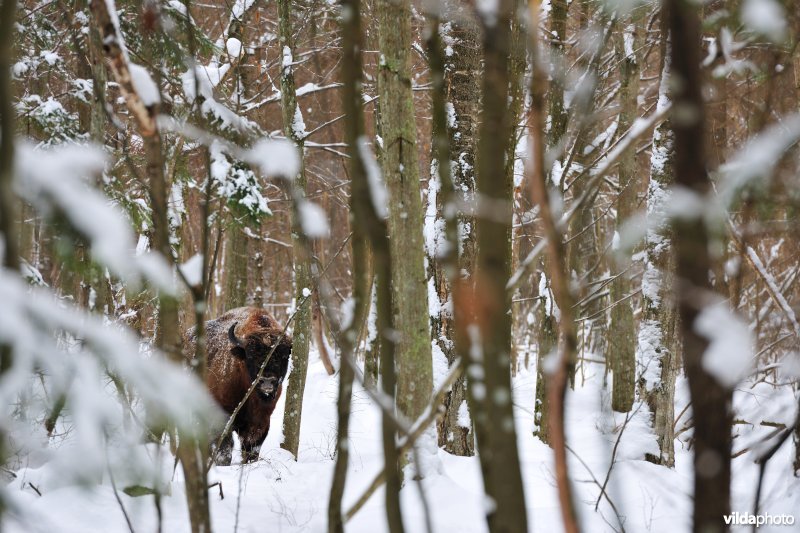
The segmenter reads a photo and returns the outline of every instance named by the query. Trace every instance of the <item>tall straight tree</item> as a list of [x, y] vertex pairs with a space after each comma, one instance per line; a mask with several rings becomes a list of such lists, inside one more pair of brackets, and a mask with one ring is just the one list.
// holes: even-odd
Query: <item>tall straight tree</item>
[[[0, 14], [0, 232], [2, 232], [2, 266], [11, 269], [17, 269], [19, 265], [19, 252], [14, 225], [16, 206], [12, 187], [14, 166], [14, 156], [15, 112], [13, 105], [11, 82], [11, 67], [13, 60], [14, 25], [16, 8], [16, 0], [2, 0]], [[0, 346], [0, 373], [7, 369], [11, 353], [9, 348]], [[2, 458], [2, 449], [0, 449], [0, 458]]]
[[[663, 217], [670, 188], [673, 182], [672, 170], [673, 162], [673, 137], [669, 120], [656, 127], [653, 134], [649, 182], [646, 199], [649, 227], [646, 239], [646, 258], [642, 281], [643, 314], [638, 333], [636, 359], [644, 370], [641, 395], [647, 402], [653, 416], [653, 425], [659, 446], [659, 457], [648, 456], [648, 460], [671, 467], [674, 466], [674, 401], [676, 377], [680, 359], [680, 344], [675, 337], [676, 313], [672, 289], [674, 282], [675, 257], [670, 229], [657, 221]], [[657, 107], [657, 112], [670, 105], [669, 78], [670, 63], [668, 55], [668, 29], [662, 16], [661, 46], [661, 74]]]
[[[465, 281], [469, 286], [475, 258], [474, 222], [457, 208], [459, 200], [466, 204], [473, 200], [475, 183], [474, 172], [476, 128], [479, 87], [475, 82], [479, 75], [480, 55], [477, 23], [465, 12], [466, 6], [459, 2], [444, 4], [444, 18], [451, 22], [441, 26], [438, 12], [428, 14], [427, 49], [432, 81], [433, 119], [432, 135], [433, 159], [426, 224], [432, 224], [432, 231], [426, 230], [426, 248], [433, 248], [429, 263], [439, 300], [438, 316], [432, 316], [432, 336], [450, 366], [458, 359], [453, 315], [456, 293], [452, 287]], [[466, 400], [466, 377], [463, 373], [444, 396], [444, 413], [438, 423], [439, 445], [453, 455], [468, 456], [474, 454], [474, 431], [463, 413], [468, 412]], [[445, 53], [443, 40], [449, 42], [450, 54]]]
[[393, 275], [391, 282], [395, 326], [398, 336], [396, 345], [397, 385], [397, 406], [403, 414], [413, 419], [422, 414], [432, 389], [432, 364], [427, 302], [427, 289], [425, 272], [417, 138], [409, 54], [412, 40], [410, 0], [381, 0], [377, 3], [379, 14], [379, 39], [381, 56], [378, 77], [381, 110], [381, 133], [383, 140], [381, 160], [384, 178], [388, 186], [390, 198], [388, 223]]
[[481, 11], [483, 30], [484, 77], [482, 83], [483, 108], [479, 127], [476, 225], [478, 250], [473, 298], [476, 322], [466, 325], [466, 333], [471, 343], [469, 393], [475, 421], [481, 467], [486, 493], [493, 503], [486, 511], [489, 528], [492, 532], [527, 532], [527, 517], [512, 406], [510, 366], [511, 348], [511, 296], [506, 286], [511, 274], [510, 240], [512, 235], [513, 183], [507, 174], [505, 160], [514, 124], [508, 106], [510, 80], [508, 58], [511, 52], [512, 38], [511, 20], [515, 12], [515, 0], [499, 0], [496, 9]]
[[[245, 229], [248, 223], [247, 217], [237, 213], [235, 209], [231, 208], [229, 221], [226, 228], [224, 274], [224, 309], [228, 310], [243, 306], [247, 304], [249, 270], [248, 265], [248, 249], [249, 239]], [[234, 66], [233, 75], [236, 85], [237, 107], [241, 107], [249, 92], [250, 81], [244, 66], [249, 54], [245, 54]], [[239, 40], [242, 44], [247, 42], [247, 31], [250, 27], [247, 23], [249, 10], [246, 10], [238, 16], [233, 16], [230, 26], [229, 36]], [[235, 139], [243, 144], [244, 139]]]
[[281, 447], [289, 451], [297, 458], [298, 454], [304, 390], [308, 363], [309, 348], [311, 339], [312, 309], [309, 294], [312, 285], [310, 261], [308, 257], [308, 248], [302, 224], [300, 208], [305, 201], [306, 177], [303, 153], [305, 131], [302, 113], [297, 104], [293, 65], [293, 57], [295, 53], [291, 15], [291, 0], [278, 0], [279, 34], [283, 60], [280, 79], [283, 123], [285, 136], [292, 140], [301, 153], [301, 161], [300, 172], [293, 182], [291, 188], [293, 198], [292, 219], [292, 246], [293, 256], [295, 305], [292, 356], [292, 368], [288, 383], [283, 425], [284, 438]]
[[[385, 223], [377, 214], [371, 200], [364, 146], [364, 116], [361, 91], [363, 76], [362, 57], [363, 39], [361, 25], [361, 0], [342, 0], [341, 34], [343, 55], [342, 61], [343, 103], [345, 126], [345, 139], [348, 145], [349, 167], [351, 182], [350, 206], [351, 211], [353, 274], [353, 316], [345, 330], [340, 332], [338, 341], [342, 351], [342, 363], [340, 367], [338, 401], [337, 451], [328, 509], [328, 533], [344, 533], [344, 521], [341, 508], [347, 474], [349, 456], [348, 437], [354, 370], [346, 361], [353, 356], [357, 342], [358, 330], [371, 303], [367, 285], [363, 280], [371, 276], [368, 260], [369, 250], [368, 245], [370, 233], [367, 228], [377, 223], [377, 231], [385, 233]], [[386, 508], [394, 511], [399, 518], [399, 503], [396, 492], [391, 495], [387, 489], [387, 499], [392, 498], [394, 502]], [[393, 483], [393, 487], [397, 492], [399, 483], [395, 469], [390, 470], [386, 479]]]
[[[448, 40], [452, 53], [445, 54], [445, 91], [450, 97], [448, 111], [449, 115], [451, 172], [455, 197], [452, 201], [462, 201], [466, 205], [474, 201], [475, 187], [475, 167], [480, 94], [481, 60], [480, 28], [469, 7], [462, 2], [457, 1], [448, 3], [448, 13], [452, 22], [448, 26]], [[459, 423], [459, 414], [467, 397], [466, 383], [467, 379], [465, 375], [458, 379], [445, 399], [445, 411], [440, 428], [446, 441], [444, 445], [446, 450], [457, 455], [474, 455], [474, 433]], [[457, 270], [467, 287], [472, 287], [476, 256], [476, 239], [473, 215], [460, 210], [456, 211], [458, 240], [455, 251], [458, 255]], [[452, 363], [456, 354], [452, 353], [448, 355], [448, 362]], [[446, 437], [451, 433], [456, 437], [451, 440]]]
[[569, 370], [577, 352], [577, 340], [573, 311], [574, 298], [567, 275], [566, 255], [562, 232], [551, 207], [545, 165], [545, 83], [548, 75], [542, 63], [538, 25], [541, 6], [539, 0], [529, 0], [529, 54], [533, 61], [529, 92], [531, 99], [527, 123], [530, 134], [530, 158], [527, 168], [532, 199], [539, 208], [541, 223], [547, 248], [547, 264], [553, 288], [552, 294], [561, 311], [559, 326], [559, 342], [557, 360], [547, 378], [548, 435], [554, 451], [555, 474], [564, 529], [568, 533], [578, 533], [579, 527], [568, 472], [565, 421], [565, 400]]
[[[632, 306], [625, 302], [631, 291], [631, 283], [629, 271], [631, 259], [629, 250], [618, 249], [612, 262], [615, 279], [611, 284], [610, 299], [612, 304], [608, 343], [610, 364], [613, 373], [612, 408], [623, 413], [632, 409], [634, 397], [636, 333]], [[621, 32], [616, 35], [615, 43], [617, 60], [621, 66], [619, 95], [620, 109], [618, 130], [624, 132], [631, 127], [638, 114], [639, 63], [637, 57], [638, 37], [637, 18], [631, 14], [631, 19]], [[627, 150], [619, 160], [616, 205], [617, 210], [616, 227], [617, 237], [625, 222], [635, 213], [638, 187], [635, 150]]]
[[[688, 379], [694, 417], [694, 499], [693, 532], [714, 533], [728, 530], [723, 518], [730, 513], [731, 449], [731, 392], [717, 381], [703, 366], [703, 357], [709, 341], [695, 330], [694, 323], [703, 307], [708, 303], [712, 288], [709, 276], [712, 265], [709, 249], [709, 232], [701, 212], [674, 220], [674, 233], [676, 256], [676, 286], [685, 369]], [[674, 175], [676, 184], [703, 198], [709, 193], [711, 186], [706, 167], [704, 104], [702, 94], [700, 22], [697, 5], [686, 0], [666, 0], [670, 27], [674, 107], [678, 112], [672, 117], [675, 151]]]
[[[2, 260], [0, 268], [12, 270], [19, 268], [19, 249], [14, 224], [14, 214], [16, 210], [15, 199], [12, 188], [14, 161], [14, 132], [15, 114], [11, 94], [11, 67], [13, 56], [14, 25], [16, 6], [16, 0], [2, 0], [0, 7], [0, 236]], [[11, 345], [3, 343], [0, 346], [0, 377], [7, 373], [12, 365], [13, 351]], [[4, 431], [0, 431], [0, 464], [4, 465], [7, 458], [7, 436]], [[4, 518], [6, 504], [0, 500], [0, 520]]]

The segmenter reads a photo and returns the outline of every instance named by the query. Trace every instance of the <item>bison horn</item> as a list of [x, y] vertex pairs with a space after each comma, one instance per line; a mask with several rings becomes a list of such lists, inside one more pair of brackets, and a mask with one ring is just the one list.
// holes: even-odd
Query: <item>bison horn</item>
[[240, 339], [236, 337], [235, 330], [237, 323], [235, 323], [228, 329], [228, 335], [229, 339], [233, 345], [237, 347], [244, 348], [244, 343]]

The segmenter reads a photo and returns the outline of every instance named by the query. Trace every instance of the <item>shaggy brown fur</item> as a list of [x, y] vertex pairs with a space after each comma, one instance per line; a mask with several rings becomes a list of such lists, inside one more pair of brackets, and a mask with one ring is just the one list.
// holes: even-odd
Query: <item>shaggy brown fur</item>
[[[258, 459], [260, 448], [269, 431], [271, 415], [282, 392], [282, 383], [287, 373], [292, 344], [292, 340], [288, 335], [281, 339], [283, 329], [275, 319], [263, 309], [252, 307], [244, 307], [231, 310], [214, 320], [206, 322], [207, 344], [207, 385], [212, 395], [229, 416], [244, 397], [265, 359], [277, 342], [278, 343], [255, 389], [236, 417], [232, 428], [239, 436], [243, 462], [250, 462]], [[233, 443], [232, 436], [228, 435], [223, 441], [217, 454], [216, 464], [230, 465]], [[193, 329], [186, 334], [187, 354], [194, 353], [195, 334]], [[216, 443], [217, 437], [211, 441]]]

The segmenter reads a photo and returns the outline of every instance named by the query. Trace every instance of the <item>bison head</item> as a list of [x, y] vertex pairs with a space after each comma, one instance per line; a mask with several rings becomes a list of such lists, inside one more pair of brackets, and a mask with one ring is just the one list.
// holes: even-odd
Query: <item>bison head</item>
[[[236, 322], [228, 329], [228, 336], [232, 346], [231, 350], [234, 356], [244, 361], [251, 381], [258, 380], [255, 390], [260, 397], [267, 401], [272, 401], [276, 398], [279, 388], [288, 372], [288, 365], [292, 347], [292, 341], [288, 336], [279, 332], [259, 332], [248, 334], [241, 340], [235, 333]], [[259, 371], [267, 357], [268, 359], [262, 376], [258, 378]]]

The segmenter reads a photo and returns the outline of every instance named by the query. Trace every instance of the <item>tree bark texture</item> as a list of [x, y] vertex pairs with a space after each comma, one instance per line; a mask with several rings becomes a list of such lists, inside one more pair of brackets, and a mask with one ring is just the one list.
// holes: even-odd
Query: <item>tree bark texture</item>
[[[388, 224], [393, 276], [391, 282], [393, 309], [398, 340], [396, 344], [397, 384], [397, 406], [402, 413], [413, 420], [422, 414], [432, 390], [432, 365], [427, 303], [427, 288], [425, 272], [417, 138], [410, 69], [411, 33], [411, 8], [409, 0], [379, 0], [379, 38], [381, 55], [379, 63], [378, 80], [381, 108], [381, 134], [383, 139], [382, 168], [390, 199]], [[380, 259], [376, 257], [376, 266], [380, 264]]]
[[[292, 364], [287, 387], [283, 427], [284, 439], [280, 446], [289, 451], [297, 458], [300, 438], [303, 401], [312, 331], [312, 303], [310, 295], [312, 288], [311, 264], [308, 256], [309, 250], [308, 238], [303, 234], [302, 222], [298, 206], [305, 201], [306, 185], [305, 166], [301, 160], [300, 172], [291, 185], [291, 193], [293, 197], [292, 218], [292, 241], [295, 303], [292, 352]], [[302, 117], [296, 98], [296, 90], [292, 65], [284, 65], [281, 72], [281, 93], [284, 134], [295, 143], [303, 159], [304, 133], [301, 129]], [[284, 51], [283, 56], [286, 57], [286, 49], [294, 58], [293, 26], [291, 18], [291, 0], [278, 0], [279, 39]]]
[[472, 343], [469, 379], [469, 393], [475, 419], [477, 443], [486, 492], [494, 504], [486, 511], [490, 532], [527, 532], [527, 516], [518, 453], [512, 405], [510, 367], [511, 345], [511, 297], [505, 286], [511, 275], [510, 239], [512, 228], [513, 184], [508, 178], [504, 157], [507, 153], [513, 127], [512, 117], [508, 110], [510, 76], [508, 58], [511, 52], [512, 36], [511, 20], [515, 13], [515, 1], [500, 0], [496, 12], [483, 17], [484, 78], [482, 84], [483, 111], [479, 128], [477, 188], [479, 204], [476, 217], [477, 253], [474, 296], [475, 323], [469, 326], [467, 332]]
[[[610, 298], [612, 305], [609, 330], [608, 349], [613, 376], [612, 397], [612, 409], [619, 412], [629, 412], [632, 408], [634, 399], [636, 334], [632, 306], [627, 301], [613, 305], [629, 296], [632, 288], [629, 271], [631, 263], [630, 251], [622, 249], [615, 249], [612, 272], [617, 278], [611, 283]], [[622, 132], [628, 131], [638, 116], [639, 67], [636, 52], [639, 43], [637, 27], [638, 20], [634, 18], [625, 26], [624, 31], [615, 35], [616, 55], [621, 68], [619, 96], [621, 109], [618, 129]], [[620, 159], [618, 166], [617, 212], [615, 237], [619, 235], [626, 221], [634, 214], [637, 207], [637, 193], [639, 186], [637, 177], [636, 150], [628, 150]]]

